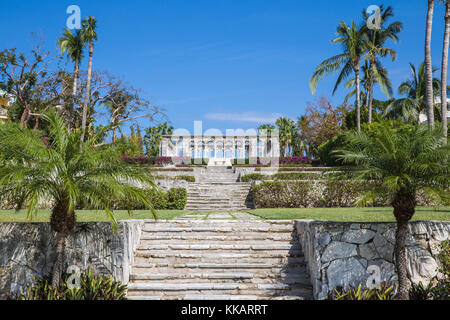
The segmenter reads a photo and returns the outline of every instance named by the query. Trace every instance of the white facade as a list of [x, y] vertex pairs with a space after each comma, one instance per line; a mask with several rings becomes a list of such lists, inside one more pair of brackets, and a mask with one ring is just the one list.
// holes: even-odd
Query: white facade
[[250, 162], [256, 162], [258, 158], [262, 161], [266, 160], [268, 163], [272, 163], [280, 157], [280, 149], [278, 136], [219, 136], [164, 136], [160, 146], [160, 156], [165, 157], [179, 157], [195, 159], [209, 159], [209, 165], [231, 165], [232, 160], [238, 159], [245, 163], [245, 159], [249, 159]]

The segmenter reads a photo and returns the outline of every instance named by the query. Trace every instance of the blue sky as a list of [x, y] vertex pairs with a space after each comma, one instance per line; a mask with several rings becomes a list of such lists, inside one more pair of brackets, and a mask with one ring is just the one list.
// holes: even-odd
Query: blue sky
[[[341, 88], [334, 97], [331, 93], [336, 76], [327, 78], [319, 84], [316, 96], [312, 95], [308, 84], [315, 67], [326, 58], [339, 53], [339, 46], [331, 43], [339, 20], [361, 22], [361, 11], [374, 3], [394, 6], [395, 20], [405, 22], [400, 43], [391, 45], [398, 53], [397, 61], [384, 60], [395, 88], [410, 75], [408, 62], [418, 65], [423, 59], [427, 0], [374, 1], [356, 0], [335, 1], [265, 0], [172, 0], [86, 1], [22, 0], [3, 3], [0, 13], [1, 46], [29, 50], [32, 44], [31, 32], [43, 32], [48, 49], [56, 51], [56, 41], [65, 26], [67, 17], [66, 8], [72, 4], [80, 5], [83, 17], [91, 15], [97, 17], [99, 38], [94, 51], [94, 69], [107, 70], [117, 76], [125, 78], [128, 83], [143, 90], [153, 103], [165, 109], [169, 119], [176, 128], [193, 129], [193, 120], [203, 120], [204, 129], [253, 128], [264, 122], [272, 121], [279, 116], [287, 116], [294, 119], [303, 114], [307, 103], [325, 95], [335, 104], [341, 103], [347, 89]], [[443, 5], [436, 4], [432, 43], [433, 65], [439, 68], [441, 58], [444, 15]], [[140, 126], [149, 127], [150, 123], [142, 121]], [[87, 68], [87, 58], [82, 67]], [[377, 98], [383, 98], [377, 90]]]

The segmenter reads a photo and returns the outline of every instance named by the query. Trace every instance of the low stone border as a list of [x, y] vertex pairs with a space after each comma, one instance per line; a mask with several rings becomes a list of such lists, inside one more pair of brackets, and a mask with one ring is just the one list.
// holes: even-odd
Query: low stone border
[[[325, 222], [306, 220], [298, 220], [295, 225], [307, 263], [316, 299], [325, 299], [329, 291], [339, 286], [348, 289], [349, 286], [357, 287], [361, 283], [364, 287], [368, 280], [376, 279], [382, 282], [387, 282], [391, 285], [396, 283], [397, 277], [394, 265], [393, 253], [396, 227], [396, 223], [365, 223]], [[409, 228], [406, 244], [407, 245], [408, 273], [410, 280], [414, 283], [420, 282], [427, 284], [431, 281], [440, 277], [438, 270], [440, 263], [437, 257], [439, 253], [438, 247], [441, 242], [450, 239], [450, 222], [442, 222], [428, 221], [426, 222], [411, 222]]]

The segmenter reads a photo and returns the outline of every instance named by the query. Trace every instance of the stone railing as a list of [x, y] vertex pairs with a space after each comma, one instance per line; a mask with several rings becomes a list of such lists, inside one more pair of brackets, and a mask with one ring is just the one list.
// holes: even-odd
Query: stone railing
[[[110, 223], [79, 223], [75, 232], [67, 238], [65, 260], [66, 266], [75, 266], [82, 270], [92, 269], [95, 273], [112, 275], [116, 280], [128, 284], [131, 267], [134, 261], [134, 254], [139, 243], [143, 221], [130, 220], [118, 222], [118, 233], [114, 233]], [[44, 277], [51, 274], [55, 255], [55, 233], [51, 231], [49, 223], [0, 223], [0, 299], [4, 299], [18, 294], [31, 284], [34, 276]]]
[[[395, 285], [397, 278], [394, 263], [393, 254], [396, 225], [395, 223], [359, 223], [325, 222], [302, 220], [296, 222], [296, 228], [307, 263], [316, 299], [325, 299], [328, 292], [337, 287], [349, 288], [349, 286], [358, 287], [361, 283], [365, 288], [368, 283], [386, 282], [390, 285]], [[427, 284], [431, 281], [441, 276], [438, 271], [440, 262], [438, 258], [440, 242], [450, 239], [450, 222], [411, 222], [406, 242], [408, 263], [407, 268], [410, 281], [416, 284], [420, 282]]]

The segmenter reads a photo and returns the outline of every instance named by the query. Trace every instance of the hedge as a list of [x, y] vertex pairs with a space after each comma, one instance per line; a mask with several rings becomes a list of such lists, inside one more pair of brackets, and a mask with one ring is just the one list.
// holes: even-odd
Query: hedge
[[[267, 181], [253, 187], [253, 197], [257, 208], [303, 208], [338, 207], [354, 207], [362, 191], [368, 190], [370, 186], [367, 182], [344, 180], [336, 182], [327, 180], [321, 181]], [[417, 205], [422, 206], [430, 206], [440, 204], [435, 201], [423, 191], [419, 191], [417, 195]], [[367, 206], [390, 206], [390, 200], [387, 196], [378, 198], [371, 202], [366, 203]]]
[[269, 180], [313, 180], [320, 179], [323, 173], [303, 172], [288, 172], [286, 173], [278, 173], [271, 175], [267, 175], [259, 173], [254, 173], [245, 175], [240, 178], [242, 182], [260, 181]]
[[159, 180], [183, 180], [188, 182], [195, 183], [196, 181], [196, 180], [194, 176], [184, 175], [173, 176], [161, 175], [156, 175], [155, 174], [154, 179]]
[[[185, 208], [187, 201], [187, 193], [186, 189], [182, 188], [174, 188], [167, 191], [162, 191], [158, 189], [146, 189], [145, 192], [152, 205], [155, 210], [182, 210]], [[112, 205], [112, 209], [117, 210], [141, 210], [148, 209], [141, 203], [137, 203], [130, 199], [123, 201], [118, 201], [111, 198], [110, 202]], [[89, 207], [89, 205], [79, 205], [77, 209], [84, 209], [88, 210], [93, 208]]]

